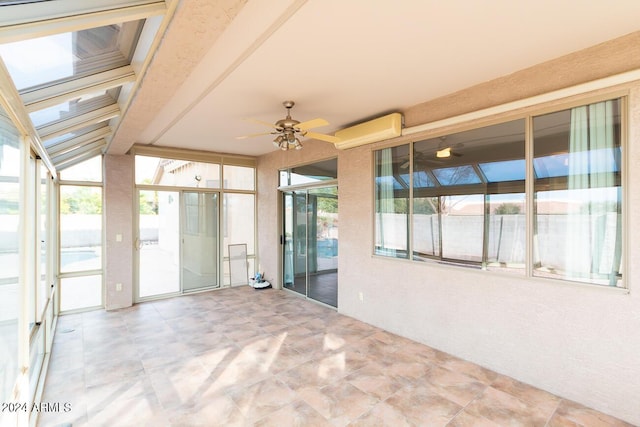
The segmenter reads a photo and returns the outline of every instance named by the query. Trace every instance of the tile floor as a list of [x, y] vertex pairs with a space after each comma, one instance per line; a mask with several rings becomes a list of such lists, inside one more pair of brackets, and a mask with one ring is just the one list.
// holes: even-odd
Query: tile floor
[[99, 311], [59, 317], [43, 401], [70, 405], [70, 411], [41, 413], [39, 426], [278, 426], [590, 426], [616, 426], [627, 425], [619, 420], [460, 359], [353, 319], [284, 291], [240, 287], [147, 303], [114, 312]]

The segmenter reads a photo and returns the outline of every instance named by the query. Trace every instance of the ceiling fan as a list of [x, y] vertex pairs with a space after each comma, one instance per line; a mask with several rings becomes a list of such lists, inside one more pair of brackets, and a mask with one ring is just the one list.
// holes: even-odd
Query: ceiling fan
[[294, 101], [283, 101], [283, 105], [287, 110], [287, 117], [279, 120], [274, 124], [254, 119], [251, 119], [253, 122], [273, 128], [274, 131], [247, 135], [237, 137], [237, 139], [243, 139], [270, 134], [276, 136], [273, 142], [275, 147], [285, 151], [292, 147], [298, 150], [302, 148], [302, 144], [298, 136], [307, 137], [334, 143], [340, 142], [340, 138], [333, 136], [309, 131], [309, 129], [328, 125], [329, 123], [324, 119], [318, 118], [303, 122], [293, 119], [290, 114], [291, 108], [295, 105]]

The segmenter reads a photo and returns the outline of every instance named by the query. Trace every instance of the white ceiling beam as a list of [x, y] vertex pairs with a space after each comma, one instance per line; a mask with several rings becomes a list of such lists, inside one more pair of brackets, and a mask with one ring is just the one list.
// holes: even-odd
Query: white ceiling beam
[[26, 105], [26, 110], [30, 113], [67, 102], [88, 95], [98, 92], [104, 91], [130, 83], [135, 81], [135, 76], [131, 75], [106, 82], [74, 91], [62, 94], [54, 97], [48, 98], [32, 103]]
[[84, 114], [70, 118], [69, 119], [38, 128], [38, 132], [41, 138], [45, 140], [66, 134], [90, 125], [109, 120], [114, 117], [120, 115], [120, 109], [116, 103], [102, 108], [88, 112]]
[[70, 158], [66, 160], [60, 160], [59, 163], [56, 163], [56, 167], [58, 170], [62, 170], [82, 162], [98, 155], [103, 155], [104, 144], [99, 146], [88, 151], [84, 151], [80, 153], [76, 153], [76, 156]]
[[22, 99], [29, 113], [60, 104], [64, 102], [97, 92], [114, 88], [136, 80], [136, 76], [131, 66], [125, 66], [119, 68], [58, 84], [27, 92], [21, 94]]
[[73, 148], [85, 145], [98, 140], [103, 139], [111, 135], [112, 129], [108, 126], [103, 127], [71, 139], [46, 147], [49, 154], [53, 157], [73, 149]]

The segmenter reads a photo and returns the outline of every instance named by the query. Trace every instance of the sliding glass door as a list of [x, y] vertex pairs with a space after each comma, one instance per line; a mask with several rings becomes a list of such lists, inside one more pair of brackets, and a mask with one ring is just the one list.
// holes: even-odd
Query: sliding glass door
[[284, 213], [283, 258], [283, 284], [285, 289], [291, 290], [328, 305], [337, 307], [338, 232], [338, 207], [337, 186], [283, 192]]
[[284, 287], [307, 296], [307, 223], [306, 192], [288, 192], [284, 193], [284, 265]]
[[180, 253], [179, 192], [171, 191], [139, 190], [139, 226], [137, 243], [139, 272], [138, 291], [138, 298], [145, 298], [180, 292]]
[[138, 252], [138, 289], [137, 300], [145, 299], [217, 287], [219, 286], [219, 194], [215, 192], [189, 191], [161, 191], [140, 189], [139, 194], [139, 207], [137, 248]]
[[182, 276], [183, 292], [192, 291], [207, 288], [214, 288], [219, 286], [218, 275], [219, 253], [218, 228], [219, 222], [218, 193], [193, 192], [183, 192], [183, 221]]

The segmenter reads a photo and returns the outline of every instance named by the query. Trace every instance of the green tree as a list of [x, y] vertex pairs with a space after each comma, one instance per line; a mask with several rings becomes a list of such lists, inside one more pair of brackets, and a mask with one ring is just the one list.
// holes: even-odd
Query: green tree
[[149, 193], [145, 192], [141, 192], [139, 199], [139, 206], [140, 214], [145, 215], [158, 215], [158, 199], [156, 191], [153, 194], [152, 200], [149, 199]]
[[521, 208], [518, 204], [512, 203], [502, 203], [494, 209], [494, 214], [499, 215], [520, 214], [521, 212]]
[[[60, 213], [65, 214], [102, 214], [102, 201], [101, 192], [95, 190], [91, 187], [75, 187], [74, 191], [63, 191], [61, 197]], [[66, 186], [65, 190], [69, 190], [71, 188]]]

